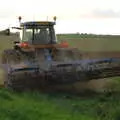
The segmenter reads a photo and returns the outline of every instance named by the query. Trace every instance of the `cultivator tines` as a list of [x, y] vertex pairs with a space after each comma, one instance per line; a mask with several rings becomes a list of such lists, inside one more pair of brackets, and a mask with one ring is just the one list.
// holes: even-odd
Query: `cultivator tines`
[[53, 85], [72, 84], [79, 81], [89, 81], [95, 79], [105, 78], [117, 76], [120, 76], [120, 60], [118, 59], [99, 59], [95, 60], [85, 60], [66, 62], [53, 62], [43, 63], [47, 65], [45, 69], [40, 66], [39, 64], [31, 65], [31, 64], [24, 68], [14, 67], [13, 66], [10, 70], [9, 68], [9, 78], [8, 76], [9, 81], [7, 85], [8, 86], [14, 89], [24, 90], [25, 89], [39, 89], [44, 88], [48, 86]]
[[[52, 69], [48, 72], [51, 73], [50, 82], [55, 84], [56, 83], [69, 84], [74, 83], [78, 81], [88, 81], [94, 79], [107, 78], [109, 77], [120, 76], [120, 63], [119, 59], [103, 59], [99, 60], [84, 60], [71, 62], [67, 63], [68, 62], [64, 63], [66, 62], [62, 63], [59, 63], [53, 64]], [[49, 77], [48, 78], [49, 80]]]

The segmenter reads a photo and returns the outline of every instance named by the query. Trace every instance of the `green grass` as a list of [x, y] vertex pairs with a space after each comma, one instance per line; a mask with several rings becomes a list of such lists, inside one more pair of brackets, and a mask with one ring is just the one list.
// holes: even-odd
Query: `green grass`
[[115, 94], [111, 95], [107, 94], [87, 96], [84, 95], [78, 96], [67, 94], [59, 94], [51, 93], [53, 94], [44, 93], [32, 92], [20, 93], [16, 93], [8, 91], [4, 89], [0, 89], [0, 120], [119, 120], [120, 118], [120, 103], [119, 98], [120, 100], [120, 94]]
[[[73, 105], [74, 102], [70, 101], [72, 100], [67, 99], [62, 96], [51, 95], [47, 94], [40, 94], [36, 92], [32, 93], [25, 93], [19, 94], [11, 92], [6, 91], [1, 89], [0, 92], [0, 119], [3, 120], [34, 120], [73, 120], [80, 120], [78, 119], [85, 120], [92, 120], [97, 118], [91, 115], [87, 116], [84, 114], [78, 111], [74, 110], [75, 105]], [[79, 101], [77, 100], [77, 98], [75, 102]]]

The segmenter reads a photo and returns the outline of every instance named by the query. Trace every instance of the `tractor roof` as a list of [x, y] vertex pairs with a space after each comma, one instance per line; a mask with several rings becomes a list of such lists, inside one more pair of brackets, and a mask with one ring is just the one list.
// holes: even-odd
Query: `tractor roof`
[[51, 26], [55, 25], [55, 22], [45, 21], [29, 21], [31, 22], [27, 22], [21, 23], [21, 27], [26, 26], [26, 27], [39, 26]]

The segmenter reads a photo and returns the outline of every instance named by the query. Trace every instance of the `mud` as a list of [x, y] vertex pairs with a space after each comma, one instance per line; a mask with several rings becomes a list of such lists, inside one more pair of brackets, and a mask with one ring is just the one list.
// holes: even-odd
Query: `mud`
[[118, 51], [114, 51], [116, 52], [109, 51], [111, 52], [84, 52], [83, 51], [82, 56], [84, 59], [88, 58], [89, 59], [102, 58], [120, 58], [120, 52]]
[[3, 83], [4, 78], [4, 74], [5, 74], [3, 69], [1, 67], [0, 69], [0, 87], [3, 86], [4, 82]]
[[111, 80], [109, 79], [101, 79], [97, 80], [93, 80], [86, 82], [78, 82], [74, 84], [70, 85], [59, 85], [54, 87], [55, 90], [61, 91], [65, 91], [73, 93], [80, 93], [86, 91], [87, 91], [102, 92], [107, 91], [107, 87]]

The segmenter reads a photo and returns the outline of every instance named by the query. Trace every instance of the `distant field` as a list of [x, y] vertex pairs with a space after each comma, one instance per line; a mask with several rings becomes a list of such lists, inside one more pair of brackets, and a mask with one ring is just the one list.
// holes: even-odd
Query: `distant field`
[[[73, 47], [76, 47], [83, 51], [87, 51], [91, 52], [90, 51], [94, 52], [99, 51], [120, 51], [120, 36], [116, 36], [104, 35], [88, 35], [84, 34], [86, 35], [76, 34], [58, 34], [57, 36], [58, 42], [63, 41], [68, 41], [69, 45]], [[18, 36], [14, 34], [13, 34], [10, 36], [0, 35], [0, 52], [6, 48], [8, 48], [12, 47], [13, 43], [13, 41], [18, 39]]]
[[120, 36], [111, 36], [105, 35], [107, 36], [103, 35], [89, 35], [73, 34], [59, 34], [58, 36], [58, 40], [62, 41], [66, 41], [68, 42], [70, 46], [79, 48], [82, 51], [92, 52], [103, 51], [103, 52], [106, 51], [120, 51]]
[[2, 52], [4, 49], [12, 48], [13, 44], [13, 40], [14, 41], [18, 39], [18, 36], [14, 34], [10, 35], [11, 36], [3, 35], [0, 34], [0, 56]]

